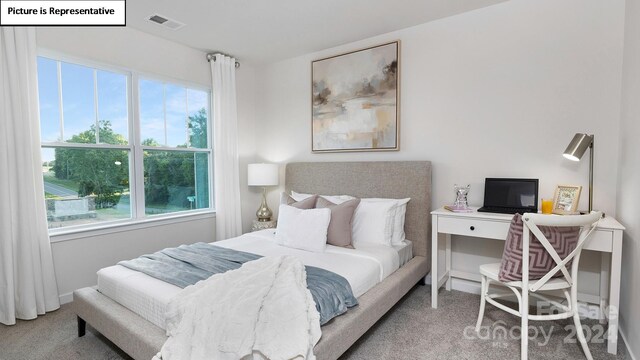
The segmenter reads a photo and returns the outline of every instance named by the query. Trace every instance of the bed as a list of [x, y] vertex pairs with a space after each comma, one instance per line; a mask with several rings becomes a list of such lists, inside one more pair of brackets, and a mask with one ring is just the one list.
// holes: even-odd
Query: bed
[[[348, 194], [359, 197], [412, 198], [407, 207], [405, 230], [407, 239], [411, 240], [413, 258], [357, 298], [360, 304], [322, 327], [322, 338], [313, 350], [318, 359], [337, 359], [416, 284], [424, 279], [430, 267], [429, 244], [430, 224], [431, 166], [429, 161], [407, 161], [403, 162], [321, 162], [291, 163], [286, 166], [285, 187], [287, 191], [333, 195]], [[93, 288], [84, 288], [75, 291], [72, 307], [78, 317], [79, 336], [83, 334], [85, 321], [135, 359], [149, 359], [159, 351], [167, 338], [157, 315], [162, 309], [161, 304], [157, 307], [155, 320], [148, 315], [138, 315], [142, 310], [133, 311]]]

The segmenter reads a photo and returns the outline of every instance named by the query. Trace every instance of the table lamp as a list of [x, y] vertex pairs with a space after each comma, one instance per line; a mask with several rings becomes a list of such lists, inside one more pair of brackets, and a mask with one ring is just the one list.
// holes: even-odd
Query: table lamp
[[259, 186], [263, 188], [263, 193], [262, 202], [256, 213], [258, 221], [265, 222], [271, 221], [272, 213], [267, 204], [266, 197], [266, 186], [277, 186], [279, 177], [278, 170], [278, 165], [272, 164], [258, 163], [260, 164], [248, 164], [248, 186]]
[[564, 152], [563, 156], [568, 159], [574, 161], [580, 161], [588, 147], [590, 150], [589, 175], [589, 193], [588, 212], [592, 212], [593, 192], [593, 172], [594, 150], [594, 135], [590, 135], [582, 133], [576, 133]]

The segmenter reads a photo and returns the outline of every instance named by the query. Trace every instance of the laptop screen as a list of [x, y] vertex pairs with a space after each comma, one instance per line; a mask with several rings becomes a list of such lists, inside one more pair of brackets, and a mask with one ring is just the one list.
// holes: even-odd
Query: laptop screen
[[517, 179], [495, 178], [486, 178], [485, 183], [485, 187], [484, 206], [489, 207], [496, 207], [523, 208], [528, 207], [537, 209], [538, 199], [538, 179]]

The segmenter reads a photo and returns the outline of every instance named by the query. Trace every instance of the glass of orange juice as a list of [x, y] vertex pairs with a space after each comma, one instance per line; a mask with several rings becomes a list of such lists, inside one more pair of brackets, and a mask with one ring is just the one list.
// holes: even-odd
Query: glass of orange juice
[[541, 210], [542, 214], [552, 214], [553, 206], [553, 200], [551, 199], [544, 199], [544, 197], [541, 201]]

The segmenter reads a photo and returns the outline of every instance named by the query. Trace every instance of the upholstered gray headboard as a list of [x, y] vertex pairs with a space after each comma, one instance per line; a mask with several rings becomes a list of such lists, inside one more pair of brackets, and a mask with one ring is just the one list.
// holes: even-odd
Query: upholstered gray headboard
[[407, 207], [405, 230], [407, 239], [412, 241], [414, 255], [428, 257], [430, 245], [431, 218], [430, 214], [431, 194], [431, 163], [427, 161], [401, 161], [395, 162], [383, 161], [381, 162], [312, 162], [290, 163], [286, 165], [285, 188], [288, 192], [292, 190], [297, 192], [330, 195], [338, 195], [347, 194], [362, 198], [412, 198]]

